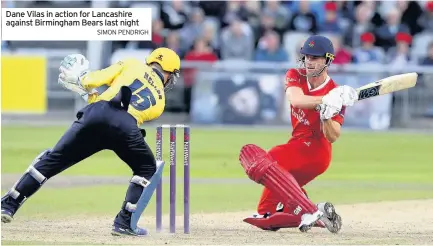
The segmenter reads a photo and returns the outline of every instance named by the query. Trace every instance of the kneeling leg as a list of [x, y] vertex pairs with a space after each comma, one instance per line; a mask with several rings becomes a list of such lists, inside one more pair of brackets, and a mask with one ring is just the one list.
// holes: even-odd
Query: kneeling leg
[[78, 123], [74, 123], [70, 129], [65, 133], [52, 150], [46, 150], [39, 154], [33, 161], [25, 173], [1, 200], [2, 216], [2, 222], [9, 223], [19, 208], [23, 205], [24, 201], [34, 194], [47, 180], [77, 163], [95, 153], [103, 149], [103, 145], [95, 138], [91, 129], [87, 129], [83, 124]]
[[301, 216], [301, 223], [298, 228], [302, 231], [308, 231], [316, 222], [320, 223], [319, 219], [323, 216], [322, 212], [318, 210], [316, 206], [310, 201], [302, 191], [297, 182], [289, 172], [285, 170], [268, 154], [262, 149], [254, 145], [247, 145], [242, 148], [240, 156], [240, 161], [246, 172], [249, 178], [258, 183], [263, 185], [278, 197], [290, 210], [293, 215]]

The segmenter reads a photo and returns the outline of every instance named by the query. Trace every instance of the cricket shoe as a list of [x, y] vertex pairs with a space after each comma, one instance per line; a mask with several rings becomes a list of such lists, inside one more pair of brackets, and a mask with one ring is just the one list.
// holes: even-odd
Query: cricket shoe
[[303, 214], [301, 218], [301, 222], [299, 226], [298, 227], [301, 232], [306, 232], [310, 230], [324, 215], [324, 214], [322, 211], [318, 210], [316, 212], [312, 213], [313, 214], [307, 213]]
[[338, 233], [341, 229], [342, 225], [342, 221], [341, 216], [336, 213], [335, 208], [333, 204], [328, 202], [318, 203], [317, 206], [318, 208], [324, 215], [321, 220], [325, 225], [328, 230], [332, 233]]
[[138, 227], [134, 230], [133, 230], [130, 228], [122, 228], [114, 225], [111, 234], [114, 236], [124, 236], [122, 235], [132, 236], [143, 237], [147, 235], [148, 234], [147, 230]]
[[4, 209], [2, 209], [1, 212], [1, 221], [4, 223], [10, 223], [13, 219], [13, 213], [8, 210]]

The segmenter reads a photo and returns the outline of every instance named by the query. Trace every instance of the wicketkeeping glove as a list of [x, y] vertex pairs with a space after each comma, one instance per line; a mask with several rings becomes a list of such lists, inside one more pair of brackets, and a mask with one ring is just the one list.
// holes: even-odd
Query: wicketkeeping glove
[[59, 73], [58, 83], [63, 87], [69, 90], [79, 94], [83, 99], [87, 101], [88, 94], [97, 92], [95, 89], [90, 92], [85, 89], [84, 88], [81, 83], [81, 79], [88, 73], [89, 69], [89, 62], [83, 55], [79, 54], [73, 54], [65, 57], [62, 61], [59, 68], [60, 74]]

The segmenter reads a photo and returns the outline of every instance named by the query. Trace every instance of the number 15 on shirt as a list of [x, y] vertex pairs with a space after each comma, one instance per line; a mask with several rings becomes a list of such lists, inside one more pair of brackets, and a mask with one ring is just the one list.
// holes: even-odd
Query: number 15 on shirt
[[144, 87], [144, 84], [139, 80], [137, 79], [129, 86], [132, 92], [131, 103], [132, 106], [137, 110], [142, 111], [146, 110], [152, 106], [156, 106], [156, 100], [152, 92], [149, 88], [150, 87]]

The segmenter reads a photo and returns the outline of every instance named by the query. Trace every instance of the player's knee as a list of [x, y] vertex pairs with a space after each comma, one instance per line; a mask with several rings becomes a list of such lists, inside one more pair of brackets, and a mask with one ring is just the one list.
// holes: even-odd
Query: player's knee
[[51, 149], [47, 149], [40, 153], [32, 162], [26, 171], [29, 174], [42, 185], [45, 181], [51, 177], [50, 175], [45, 172], [44, 172], [43, 168], [40, 168], [43, 166], [43, 162], [40, 161], [42, 161], [51, 153]]
[[47, 179], [49, 179], [54, 176], [56, 175], [63, 170], [66, 165], [66, 162], [70, 162], [67, 160], [61, 160], [66, 158], [61, 158], [56, 154], [52, 155], [52, 150], [47, 150], [42, 153], [33, 161], [31, 166], [35, 169]]
[[155, 173], [157, 168], [156, 166], [156, 162], [154, 162], [152, 166], [151, 164], [148, 169], [149, 169], [148, 171], [150, 176], [153, 176]]
[[35, 186], [39, 187], [43, 185], [47, 181], [49, 177], [40, 172], [36, 165], [48, 154], [49, 154], [50, 150], [45, 150], [38, 155], [31, 163], [19, 181], [9, 190], [8, 195], [14, 199], [20, 204], [24, 202], [28, 198], [27, 190], [22, 188], [19, 184], [24, 182], [26, 186]]
[[41, 185], [47, 181], [45, 180], [49, 179], [36, 168], [33, 166], [29, 166], [29, 167], [26, 171], [27, 173], [37, 181], [38, 181], [40, 185]]

